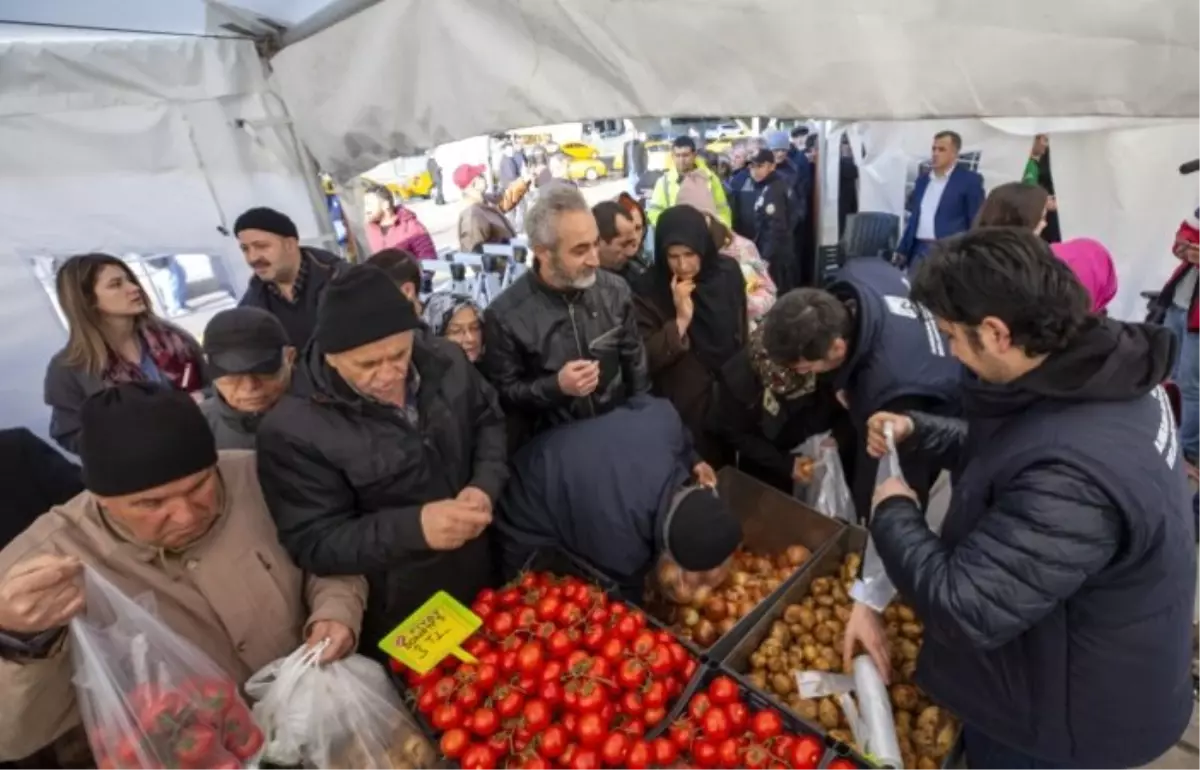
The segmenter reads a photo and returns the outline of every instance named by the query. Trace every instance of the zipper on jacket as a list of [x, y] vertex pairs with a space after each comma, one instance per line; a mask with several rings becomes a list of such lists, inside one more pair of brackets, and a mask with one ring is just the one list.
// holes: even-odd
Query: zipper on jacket
[[[568, 307], [569, 318], [571, 322], [573, 334], [579, 355], [581, 359], [587, 359], [576, 322], [575, 313], [575, 304], [567, 298], [566, 302]], [[585, 397], [592, 418], [597, 415], [595, 404], [591, 395]], [[600, 386], [598, 382], [597, 388]]]

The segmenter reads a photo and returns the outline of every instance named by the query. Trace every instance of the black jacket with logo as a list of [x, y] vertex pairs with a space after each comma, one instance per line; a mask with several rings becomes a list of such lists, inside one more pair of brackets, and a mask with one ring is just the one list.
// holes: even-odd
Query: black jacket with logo
[[895, 586], [914, 606], [926, 629], [916, 680], [939, 703], [994, 740], [1061, 767], [1138, 767], [1163, 754], [1187, 727], [1194, 706], [1188, 670], [1194, 650], [1191, 628], [1195, 604], [1196, 559], [1190, 501], [1173, 416], [1160, 382], [1171, 372], [1175, 344], [1168, 329], [1104, 320], [1028, 374], [1004, 386], [971, 381], [963, 391], [965, 421], [913, 414], [916, 431], [910, 440], [954, 470], [952, 499], [940, 537], [929, 530], [919, 509], [904, 497], [882, 501], [870, 524], [874, 542]]
[[421, 508], [426, 503], [455, 497], [466, 485], [476, 486], [497, 501], [508, 476], [503, 417], [494, 392], [455, 344], [418, 330], [412, 360], [420, 379], [416, 395], [418, 418], [415, 426], [394, 408], [361, 397], [327, 365], [315, 344], [310, 345], [296, 372], [291, 391], [267, 415], [258, 429], [258, 475], [282, 542], [301, 569], [318, 575], [365, 574], [370, 587], [363, 633], [364, 651], [438, 590], [445, 590], [463, 602], [471, 602], [479, 589], [495, 581], [488, 532], [453, 551], [430, 550], [421, 525]]
[[[594, 284], [585, 290], [560, 291], [547, 285], [538, 277], [536, 264], [493, 301], [485, 311], [485, 347], [481, 368], [497, 391], [506, 414], [520, 421], [520, 428], [536, 433], [550, 426], [599, 415], [635, 396], [650, 390], [645, 353], [632, 309], [631, 290], [624, 279], [599, 269]], [[599, 360], [601, 366], [600, 383], [592, 395], [579, 399], [560, 391], [556, 374], [568, 362], [581, 359]], [[510, 444], [520, 443], [521, 436], [510, 436]]]

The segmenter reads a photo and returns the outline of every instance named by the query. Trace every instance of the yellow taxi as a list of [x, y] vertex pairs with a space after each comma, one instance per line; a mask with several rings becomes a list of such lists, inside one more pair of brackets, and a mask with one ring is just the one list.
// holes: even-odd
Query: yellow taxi
[[560, 144], [560, 151], [572, 159], [581, 160], [589, 160], [601, 157], [600, 156], [599, 150], [591, 144], [571, 141]]
[[585, 180], [590, 181], [595, 181], [607, 176], [609, 172], [608, 168], [604, 162], [597, 158], [580, 159], [569, 156], [569, 162], [567, 172], [568, 178], [573, 181]]

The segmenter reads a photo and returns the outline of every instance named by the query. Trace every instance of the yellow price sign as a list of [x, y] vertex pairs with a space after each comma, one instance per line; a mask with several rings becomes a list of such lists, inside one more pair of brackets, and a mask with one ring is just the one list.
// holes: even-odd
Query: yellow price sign
[[438, 591], [417, 610], [386, 635], [377, 645], [380, 649], [419, 674], [425, 674], [451, 654], [464, 663], [478, 664], [478, 660], [461, 648], [461, 644], [482, 625], [482, 619], [444, 591]]

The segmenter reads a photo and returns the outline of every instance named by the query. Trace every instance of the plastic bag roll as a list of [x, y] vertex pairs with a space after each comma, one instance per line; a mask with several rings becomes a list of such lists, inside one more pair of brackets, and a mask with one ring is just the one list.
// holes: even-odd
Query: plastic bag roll
[[873, 662], [865, 655], [858, 655], [853, 662], [853, 677], [857, 697], [860, 726], [864, 733], [861, 743], [877, 762], [886, 766], [901, 767], [903, 763], [895, 731], [894, 720], [888, 690]]

